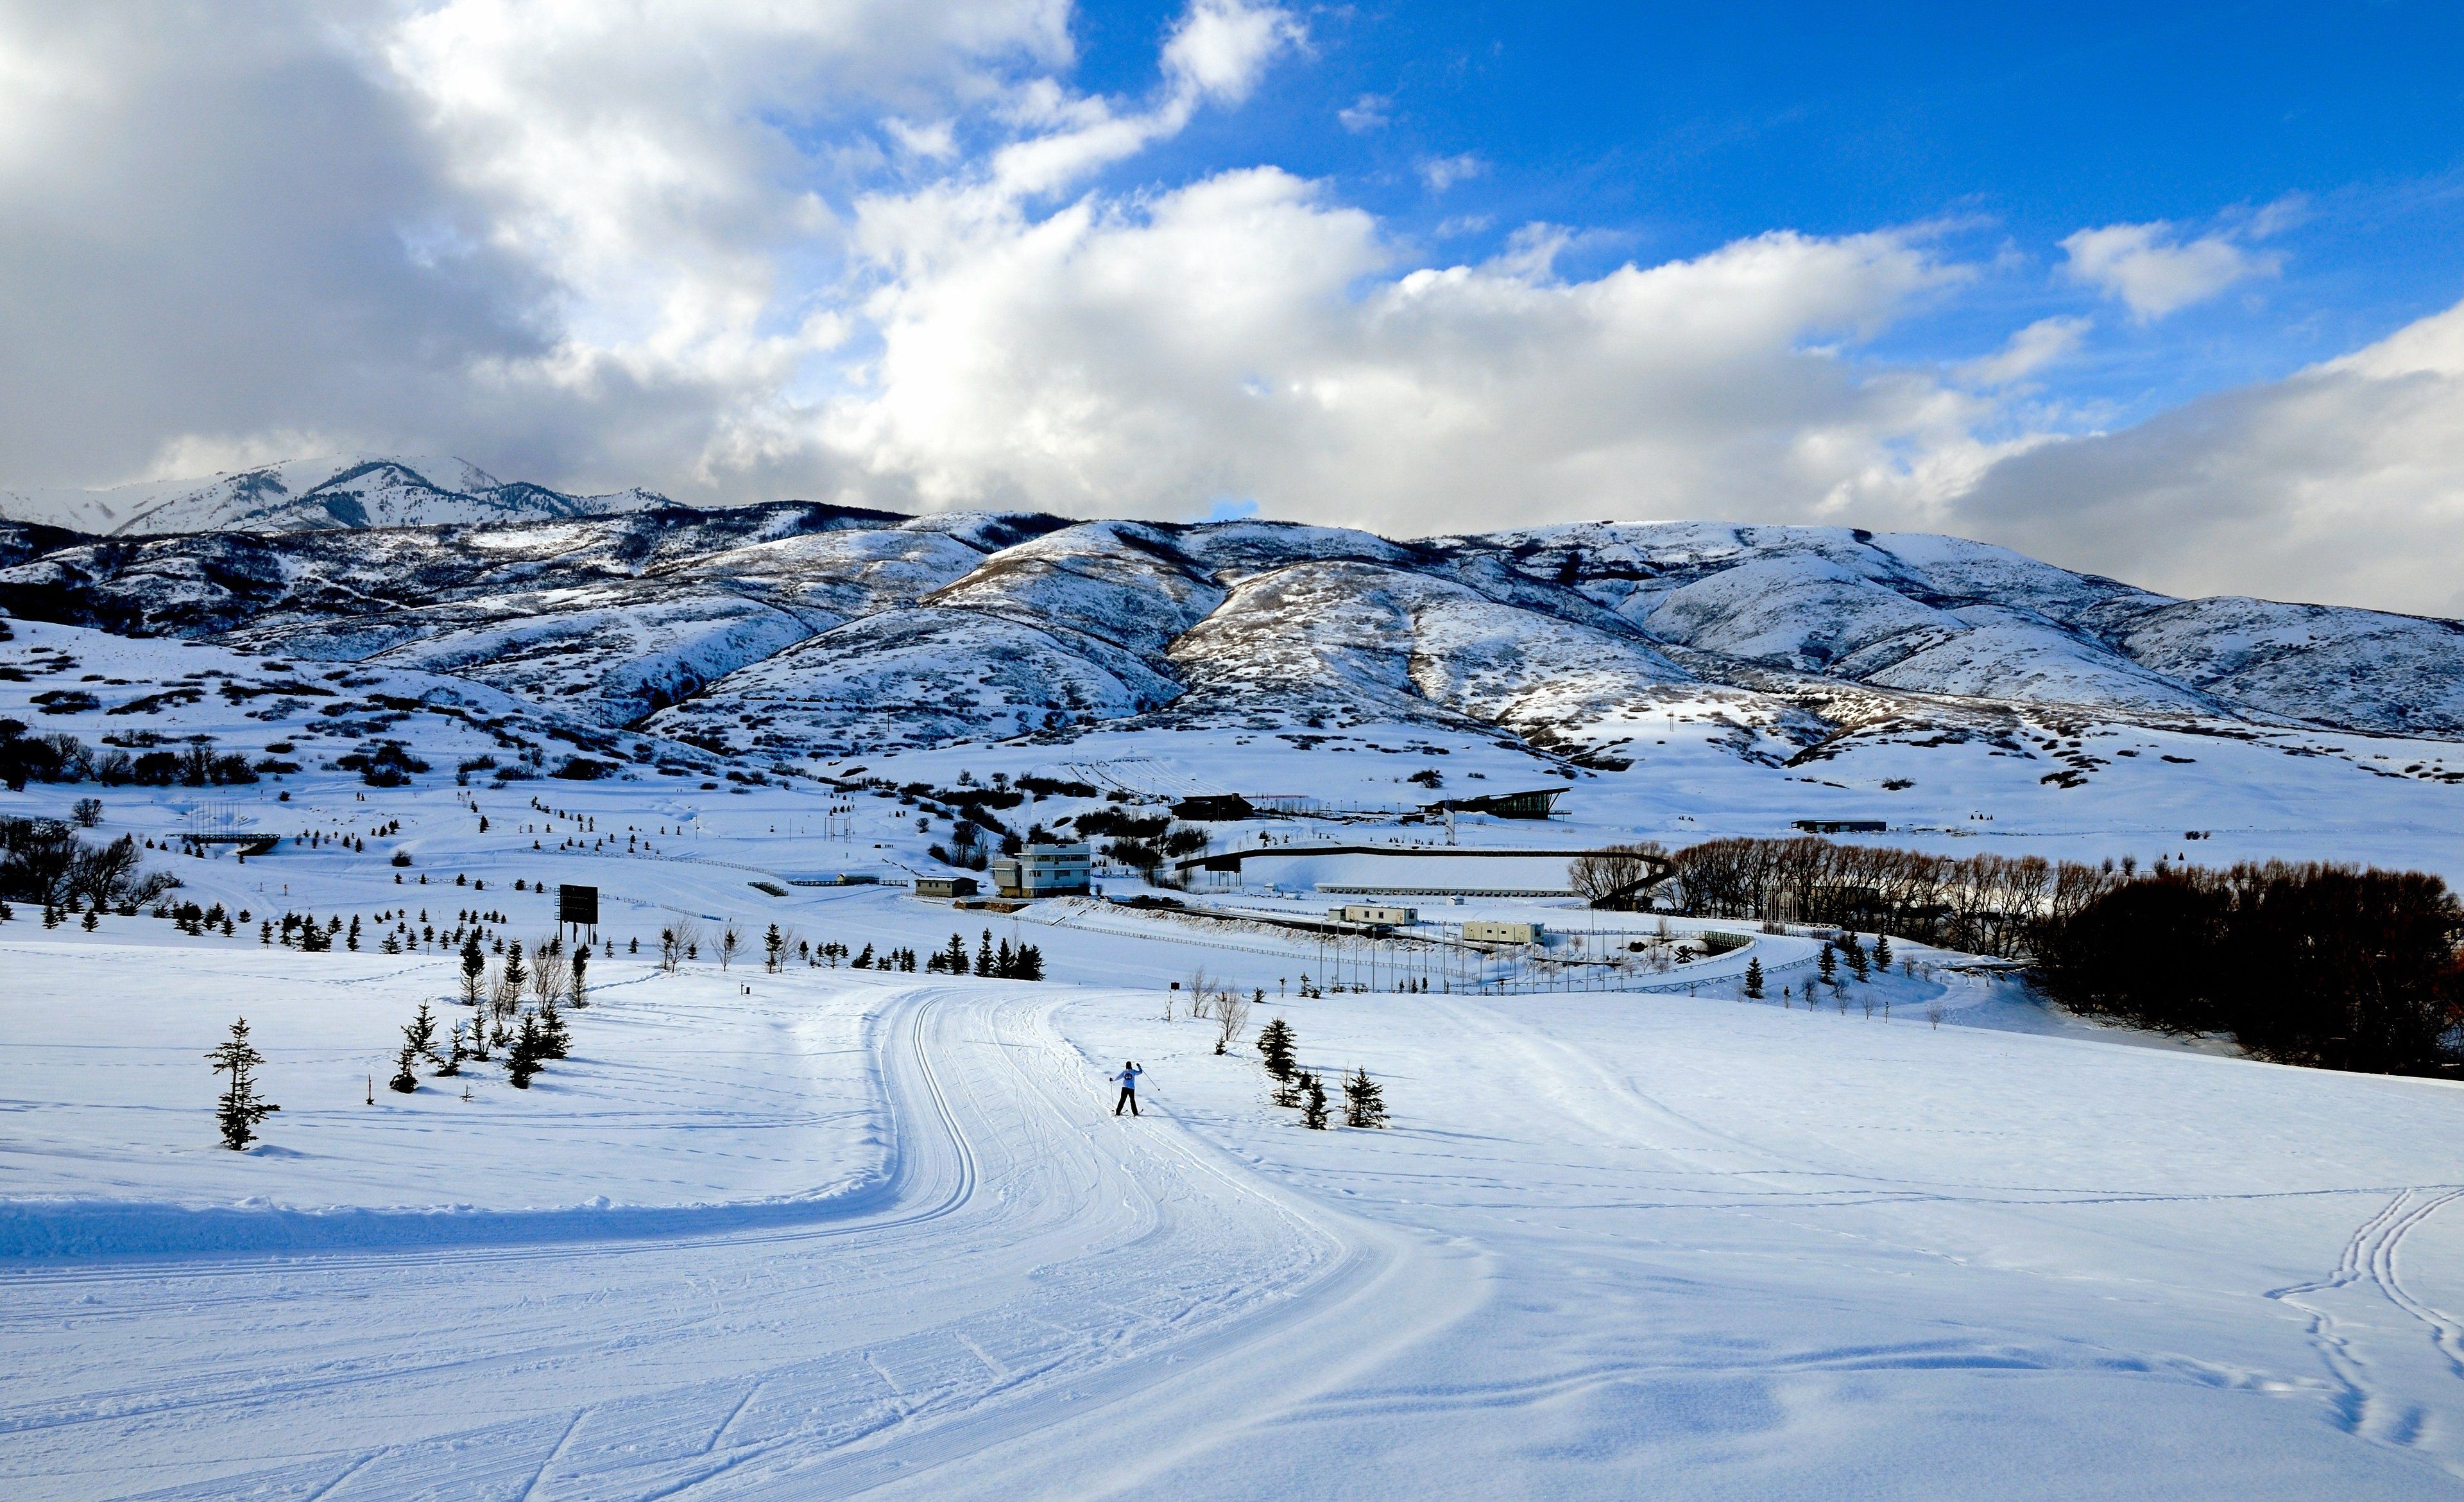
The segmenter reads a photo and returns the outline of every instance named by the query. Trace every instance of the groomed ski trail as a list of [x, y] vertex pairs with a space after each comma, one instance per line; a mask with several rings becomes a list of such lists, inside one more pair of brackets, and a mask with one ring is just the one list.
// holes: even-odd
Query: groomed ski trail
[[0, 1367], [45, 1372], [41, 1391], [15, 1380], [0, 1415], [0, 1483], [12, 1497], [533, 1498], [1103, 1494], [1207, 1451], [1371, 1367], [1458, 1317], [1480, 1296], [1471, 1254], [1343, 1214], [1287, 1191], [1174, 1126], [1166, 1111], [1116, 1123], [1087, 1063], [1051, 1026], [1067, 995], [960, 983], [914, 987], [887, 1000], [871, 1035], [893, 1137], [881, 1180], [755, 1226], [717, 1206], [638, 1212], [618, 1240], [560, 1238], [562, 1212], [476, 1241], [177, 1259], [20, 1263], [1, 1272]]

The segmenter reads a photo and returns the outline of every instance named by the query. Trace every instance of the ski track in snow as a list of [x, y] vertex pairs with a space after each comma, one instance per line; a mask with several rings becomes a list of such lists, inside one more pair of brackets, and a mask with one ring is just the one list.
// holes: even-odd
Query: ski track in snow
[[[78, 1390], [11, 1403], [0, 1419], [11, 1495], [348, 1498], [430, 1494], [536, 1498], [841, 1494], [896, 1483], [937, 1496], [1001, 1493], [1004, 1473], [967, 1459], [1034, 1429], [1045, 1459], [1083, 1445], [1085, 1465], [1123, 1485], [1123, 1453], [1160, 1463], [1177, 1452], [1175, 1395], [1237, 1362], [1247, 1406], [1293, 1402], [1460, 1307], [1412, 1238], [1352, 1221], [1227, 1165], [1164, 1118], [1114, 1124], [1086, 1085], [1086, 1065], [1049, 1027], [1058, 1003], [924, 986], [890, 1010], [881, 1073], [897, 1127], [884, 1183], [805, 1208], [806, 1225], [709, 1228], [695, 1210], [666, 1210], [670, 1234], [637, 1243], [462, 1248], [13, 1270], [0, 1342], [15, 1365], [70, 1314], [84, 1323]], [[283, 1453], [282, 1435], [351, 1432], [404, 1436], [374, 1447]], [[78, 1311], [100, 1285], [143, 1314], [99, 1324]], [[345, 1312], [346, 1330], [294, 1308]]]
[[2267, 1296], [2306, 1313], [2311, 1339], [2338, 1388], [2337, 1414], [2341, 1426], [2362, 1438], [2395, 1447], [2422, 1450], [2453, 1473], [2464, 1477], [2464, 1433], [2421, 1403], [2388, 1395], [2379, 1367], [2389, 1360], [2421, 1356], [2418, 1344], [2360, 1349], [2354, 1332], [2384, 1320], [2381, 1305], [2389, 1305], [2421, 1325], [2431, 1352], [2453, 1378], [2464, 1379], [2464, 1322], [2421, 1299], [2405, 1286], [2399, 1253], [2408, 1236], [2439, 1211], [2464, 1196], [2464, 1187], [2431, 1186], [2400, 1190], [2352, 1232], [2335, 1272], [2322, 1279], [2269, 1292]]

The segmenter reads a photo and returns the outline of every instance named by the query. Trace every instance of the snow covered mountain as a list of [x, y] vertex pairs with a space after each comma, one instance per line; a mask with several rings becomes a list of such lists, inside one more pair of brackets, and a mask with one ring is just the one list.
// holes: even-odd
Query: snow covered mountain
[[2464, 627], [2451, 621], [2241, 599], [2178, 600], [1954, 538], [1825, 528], [1606, 522], [1399, 542], [1354, 531], [1251, 521], [1182, 526], [1001, 514], [910, 517], [798, 501], [702, 511], [639, 492], [589, 498], [498, 483], [476, 471], [381, 460], [341, 469], [281, 466], [180, 494], [121, 498], [88, 532], [0, 521], [0, 607], [17, 615], [133, 634], [209, 639], [265, 653], [452, 675], [581, 719], [761, 757], [840, 756], [1021, 736], [1066, 740], [1103, 726], [1304, 728], [1402, 722], [1497, 736], [1593, 767], [1622, 765], [1647, 717], [1682, 705], [1732, 725], [1737, 755], [1773, 763], [1816, 755], [1842, 736], [1919, 732], [2008, 737], [2021, 719], [2464, 740]]
[[294, 460], [204, 478], [140, 483], [99, 491], [0, 491], [0, 518], [51, 525], [100, 536], [144, 536], [232, 530], [279, 533], [312, 529], [418, 526], [609, 514], [666, 503], [663, 497], [638, 489], [603, 496], [575, 497], [525, 482], [505, 482], [458, 458], [409, 458], [358, 455]]

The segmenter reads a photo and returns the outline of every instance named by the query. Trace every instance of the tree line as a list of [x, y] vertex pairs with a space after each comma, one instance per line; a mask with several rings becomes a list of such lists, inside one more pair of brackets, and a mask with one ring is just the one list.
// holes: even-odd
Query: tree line
[[1708, 841], [1675, 852], [1657, 899], [1696, 916], [1829, 925], [1894, 935], [1954, 950], [2025, 960], [2047, 993], [2081, 1012], [2171, 1032], [2230, 1033], [2253, 1055], [2281, 1062], [2381, 1072], [2451, 1074], [2464, 1070], [2464, 909], [2438, 875], [2328, 863], [2247, 862], [2225, 869], [2073, 862], [1988, 854], [1953, 857], [1893, 848], [1841, 845], [1816, 838], [1738, 838]]
[[2136, 866], [2095, 865], [1985, 853], [1962, 858], [1895, 848], [1837, 844], [1811, 836], [1791, 838], [1731, 837], [1704, 842], [1668, 855], [1669, 873], [1655, 894], [1660, 904], [1696, 916], [1834, 926], [1891, 934], [1963, 952], [2012, 958], [2030, 957], [2043, 923], [2064, 919], [2130, 878]]
[[2046, 991], [2077, 1010], [2172, 1032], [2230, 1032], [2252, 1054], [2279, 1062], [2388, 1073], [2443, 1074], [2464, 1071], [2464, 912], [2437, 875], [2321, 863], [2268, 862], [2160, 871], [2117, 884], [2084, 905], [2040, 925], [2035, 969]]

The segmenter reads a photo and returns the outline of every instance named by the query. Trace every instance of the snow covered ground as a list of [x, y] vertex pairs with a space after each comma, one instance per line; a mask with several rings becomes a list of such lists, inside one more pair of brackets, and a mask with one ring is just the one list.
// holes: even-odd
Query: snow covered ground
[[[2464, 1091], [2446, 1084], [2296, 1071], [2064, 1017], [1959, 957], [1903, 944], [1902, 970], [1805, 1005], [1816, 941], [1752, 931], [1749, 948], [1624, 975], [1620, 989], [1463, 994], [1460, 954], [1427, 942], [1337, 949], [1271, 923], [1336, 901], [1306, 883], [1418, 885], [1443, 856], [1260, 862], [1246, 889], [1180, 895], [1217, 917], [1067, 901], [1003, 916], [825, 879], [931, 872], [950, 816], [897, 788], [837, 786], [627, 731], [615, 778], [497, 780], [532, 745], [561, 757], [604, 727], [477, 683], [384, 664], [284, 666], [226, 649], [14, 621], [0, 714], [142, 749], [193, 737], [299, 766], [235, 788], [32, 784], [0, 812], [62, 816], [84, 795], [192, 900], [251, 917], [194, 938], [151, 916], [0, 923], [0, 1495], [326, 1498], [974, 1496], [2417, 1497], [2464, 1491]], [[808, 772], [940, 788], [1034, 773], [1146, 801], [1047, 795], [1004, 809], [1018, 828], [1215, 791], [1315, 798], [1322, 817], [1219, 823], [1216, 844], [1317, 840], [1433, 851], [1429, 798], [1562, 785], [1565, 817], [1543, 826], [1462, 817], [1463, 846], [1535, 848], [1786, 831], [1800, 817], [1887, 817], [1891, 843], [2067, 856], [2358, 858], [2464, 874], [2464, 790], [2446, 779], [2453, 742], [2080, 723], [1905, 742], [1867, 736], [1791, 767], [1712, 689], [1598, 723], [1626, 770], [1565, 766], [1497, 737], [1419, 723], [1132, 729], [811, 762]], [[384, 1088], [402, 1027], [422, 1001], [454, 1021], [453, 927], [537, 943], [563, 881], [599, 887], [605, 941], [568, 1057], [516, 1093], [496, 1061], [401, 1095]], [[1268, 1100], [1253, 1034], [1273, 1014], [1298, 1028], [1305, 1064], [1383, 1082], [1392, 1127], [1310, 1133]], [[759, 962], [769, 925], [796, 942], [933, 952], [957, 935], [1042, 948], [1044, 983]], [[1657, 920], [1538, 898], [1415, 899], [1430, 919], [1538, 918], [1585, 960], [1656, 943]], [[246, 1013], [279, 1113], [246, 1155], [214, 1145], [208, 1050]], [[1169, 988], [1199, 968], [1265, 999], [1226, 1055]], [[361, 949], [301, 954], [257, 935], [286, 911], [362, 920]], [[327, 762], [387, 736], [432, 763], [407, 787], [370, 788]], [[261, 857], [179, 850], [200, 817], [284, 838]], [[1144, 1117], [1114, 1119], [1103, 1076], [1130, 1057], [1149, 1066]], [[659, 930], [691, 923], [704, 947], [677, 975], [652, 965]], [[1299, 991], [1316, 983], [1431, 979], [1431, 992]], [[710, 945], [733, 922], [753, 948], [722, 972]], [[35, 696], [66, 690], [104, 702], [46, 718]], [[1554, 857], [1487, 867], [1545, 885]]]
[[[1186, 1495], [2419, 1497], [2460, 1490], [2464, 1439], [2464, 1183], [2451, 1151], [2464, 1092], [2438, 1083], [2321, 1073], [2157, 1047], [2048, 1015], [1930, 952], [1885, 983], [1892, 1010], [1736, 1000], [1743, 960], [1765, 960], [1776, 993], [1815, 947], [1780, 935], [1700, 966], [1702, 993], [1274, 997], [1312, 950], [1217, 925], [1083, 906], [988, 920], [1043, 946], [1056, 978], [1042, 983], [697, 961], [671, 977], [622, 953], [600, 963], [571, 1057], [517, 1094], [492, 1064], [404, 1097], [382, 1088], [395, 1030], [423, 998], [453, 1017], [451, 960], [186, 939], [150, 917], [1, 930], [0, 1486], [11, 1496], [523, 1497]], [[1313, 1068], [1371, 1071], [1395, 1109], [1389, 1130], [1310, 1133], [1272, 1104], [1252, 1047], [1215, 1056], [1211, 1023], [1162, 1019], [1170, 982], [1196, 967], [1266, 992]], [[792, 890], [800, 932], [921, 949], [989, 919], [885, 890]], [[213, 1147], [204, 1049], [243, 1010], [268, 1056], [266, 1144], [243, 1156]], [[1132, 1056], [1149, 1067], [1144, 1117], [1114, 1119], [1103, 1074]], [[691, 910], [741, 872], [671, 860]]]

